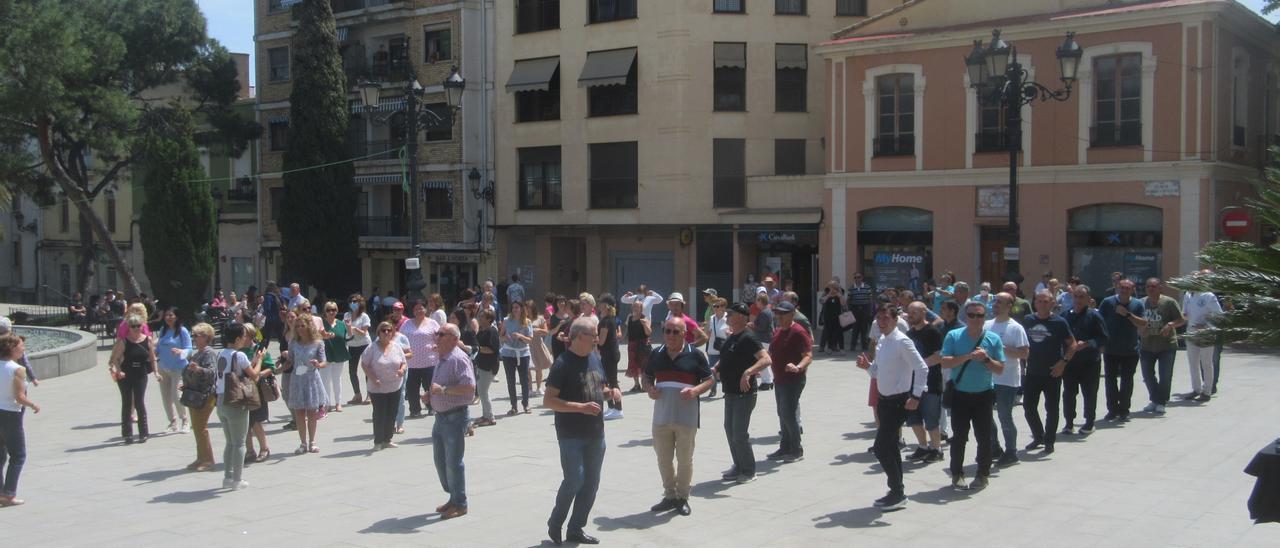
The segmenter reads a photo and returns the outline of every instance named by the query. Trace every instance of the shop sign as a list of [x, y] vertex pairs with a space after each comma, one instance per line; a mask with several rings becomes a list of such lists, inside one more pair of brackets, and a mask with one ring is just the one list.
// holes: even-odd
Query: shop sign
[[882, 288], [900, 286], [908, 287], [914, 290], [919, 290], [921, 271], [925, 262], [925, 255], [921, 253], [890, 251], [876, 251], [872, 257], [873, 263], [872, 275], [877, 287]]
[[759, 242], [765, 243], [774, 242], [785, 242], [792, 243], [797, 241], [797, 237], [795, 233], [773, 232], [765, 232], [759, 234], [758, 237]]
[[1144, 193], [1145, 197], [1180, 197], [1180, 181], [1176, 180], [1164, 180], [1160, 181], [1149, 181], [1144, 184]]
[[1004, 217], [1008, 216], [1009, 210], [1009, 199], [1010, 195], [1008, 186], [993, 186], [989, 187], [981, 187], [977, 188], [977, 199], [976, 216], [981, 217]]
[[434, 263], [479, 263], [479, 254], [457, 253], [433, 253], [424, 255], [425, 260]]
[[1143, 281], [1149, 278], [1159, 276], [1159, 268], [1160, 254], [1153, 252], [1125, 252], [1123, 258], [1123, 273], [1125, 278], [1134, 281], [1137, 286], [1141, 287]]

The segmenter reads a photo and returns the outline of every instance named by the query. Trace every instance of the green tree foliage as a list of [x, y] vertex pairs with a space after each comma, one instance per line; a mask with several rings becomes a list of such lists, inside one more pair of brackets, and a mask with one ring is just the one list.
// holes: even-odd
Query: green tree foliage
[[144, 266], [156, 297], [163, 306], [177, 306], [183, 318], [190, 319], [199, 308], [216, 266], [217, 240], [216, 215], [209, 184], [200, 165], [199, 153], [194, 142], [191, 117], [183, 108], [176, 107], [147, 114], [147, 127], [152, 128], [137, 141], [134, 152], [135, 161], [140, 168], [146, 198], [141, 217], [141, 241], [144, 251]]
[[[284, 199], [279, 221], [286, 279], [304, 281], [334, 296], [356, 288], [359, 280], [355, 215], [358, 195], [352, 181], [353, 168], [347, 163], [284, 174]], [[307, 0], [296, 9], [301, 11], [297, 31], [293, 39], [288, 147], [283, 157], [285, 171], [340, 162], [350, 157], [345, 145], [348, 111], [346, 81], [339, 54], [334, 17], [328, 1]]]
[[[1229, 298], [1235, 308], [1214, 319], [1211, 328], [1198, 332], [1193, 338], [1203, 344], [1211, 344], [1219, 337], [1225, 341], [1242, 341], [1272, 347], [1280, 347], [1280, 243], [1263, 246], [1245, 242], [1217, 241], [1206, 245], [1199, 254], [1200, 259], [1210, 270], [1170, 280], [1170, 286], [1186, 291], [1212, 291], [1216, 296]], [[1249, 200], [1248, 206], [1256, 222], [1280, 227], [1280, 169], [1274, 166], [1267, 170], [1265, 179], [1255, 184], [1259, 197]], [[1272, 155], [1280, 154], [1280, 149], [1273, 149]]]
[[205, 20], [193, 0], [0, 0], [0, 119], [0, 180], [11, 186], [27, 187], [48, 193], [57, 188], [76, 210], [82, 225], [79, 273], [80, 290], [90, 287], [99, 252], [105, 254], [122, 278], [127, 294], [139, 293], [138, 283], [101, 217], [91, 207], [96, 198], [121, 180], [132, 163], [136, 141], [154, 130], [145, 126], [153, 118], [142, 115], [152, 107], [160, 87], [185, 83], [195, 111], [206, 117], [213, 129], [203, 137], [243, 147], [244, 139], [255, 137], [262, 130], [249, 121], [229, 119], [235, 79], [234, 63], [221, 46], [207, 38]]

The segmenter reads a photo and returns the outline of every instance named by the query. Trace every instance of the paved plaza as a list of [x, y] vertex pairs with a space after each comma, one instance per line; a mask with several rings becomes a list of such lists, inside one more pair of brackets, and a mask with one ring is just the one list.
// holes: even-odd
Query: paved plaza
[[[884, 515], [870, 506], [887, 488], [869, 448], [873, 435], [866, 399], [868, 378], [850, 359], [821, 356], [813, 366], [802, 404], [807, 459], [790, 465], [763, 464], [759, 481], [744, 485], [725, 484], [718, 477], [730, 462], [721, 424], [723, 407], [719, 398], [705, 403], [695, 459], [692, 517], [648, 512], [662, 492], [649, 433], [652, 404], [643, 393], [625, 396], [625, 420], [608, 422], [604, 477], [588, 531], [612, 546], [901, 546], [905, 545], [1194, 546], [1280, 546], [1280, 525], [1251, 525], [1245, 505], [1254, 480], [1241, 472], [1256, 451], [1279, 435], [1280, 411], [1275, 396], [1280, 377], [1274, 354], [1225, 353], [1222, 394], [1207, 405], [1175, 403], [1163, 419], [1138, 414], [1124, 427], [1103, 426], [1087, 438], [1059, 437], [1058, 452], [1047, 458], [1025, 455], [1023, 464], [995, 472], [988, 490], [972, 494], [951, 490], [943, 463], [907, 466], [906, 489], [910, 502], [905, 510]], [[44, 411], [26, 418], [29, 455], [19, 492], [28, 505], [0, 510], [0, 526], [8, 546], [212, 545], [291, 546], [547, 546], [545, 523], [561, 476], [551, 414], [544, 410], [504, 419], [467, 440], [465, 461], [471, 512], [465, 517], [443, 522], [432, 510], [445, 499], [431, 461], [430, 418], [408, 421], [398, 449], [372, 453], [368, 406], [353, 407], [320, 421], [320, 454], [293, 456], [297, 434], [280, 430], [282, 419], [269, 425], [272, 459], [245, 469], [251, 488], [237, 492], [221, 490], [221, 472], [194, 473], [182, 468], [195, 457], [191, 435], [160, 435], [143, 445], [123, 446], [118, 436], [119, 395], [102, 368], [48, 381], [31, 392]], [[765, 392], [755, 412], [752, 430], [758, 460], [777, 447], [777, 422], [772, 393]], [[151, 428], [162, 431], [166, 423], [155, 382], [147, 393]], [[1173, 391], [1185, 393], [1190, 382], [1180, 353]], [[494, 386], [495, 410], [505, 411], [506, 382]], [[223, 437], [220, 427], [213, 430], [214, 449], [220, 461]], [[1145, 403], [1145, 391], [1139, 383], [1136, 408]], [[285, 406], [276, 401], [272, 415], [282, 418]]]

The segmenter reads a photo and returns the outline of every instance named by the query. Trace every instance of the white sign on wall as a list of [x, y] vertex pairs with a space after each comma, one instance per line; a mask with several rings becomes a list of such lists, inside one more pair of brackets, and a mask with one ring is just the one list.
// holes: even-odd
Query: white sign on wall
[[1180, 197], [1180, 181], [1176, 180], [1164, 180], [1160, 181], [1149, 181], [1144, 184], [1144, 193], [1145, 197]]

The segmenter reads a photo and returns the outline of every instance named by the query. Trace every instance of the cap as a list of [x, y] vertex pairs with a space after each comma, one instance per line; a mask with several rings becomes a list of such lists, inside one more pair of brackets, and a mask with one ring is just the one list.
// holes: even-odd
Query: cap
[[762, 282], [775, 282], [775, 279], [771, 276], [767, 276], [763, 278]]
[[718, 293], [716, 289], [712, 288], [708, 288], [703, 290], [702, 294], [705, 295], [718, 296]]
[[728, 311], [749, 317], [750, 315], [750, 308], [746, 305], [742, 303], [734, 303], [728, 307]]
[[676, 302], [685, 303], [684, 297], [683, 297], [682, 293], [678, 292], [674, 292], [670, 294], [666, 302]]
[[969, 291], [971, 290], [969, 286], [966, 282], [956, 282], [954, 289], [957, 290]]
[[774, 305], [773, 309], [775, 313], [782, 313], [786, 314], [795, 312], [795, 306], [792, 302], [785, 300], [781, 300], [778, 304]]
[[0, 316], [0, 335], [7, 334], [11, 331], [12, 325], [11, 321], [8, 317], [4, 316]]

